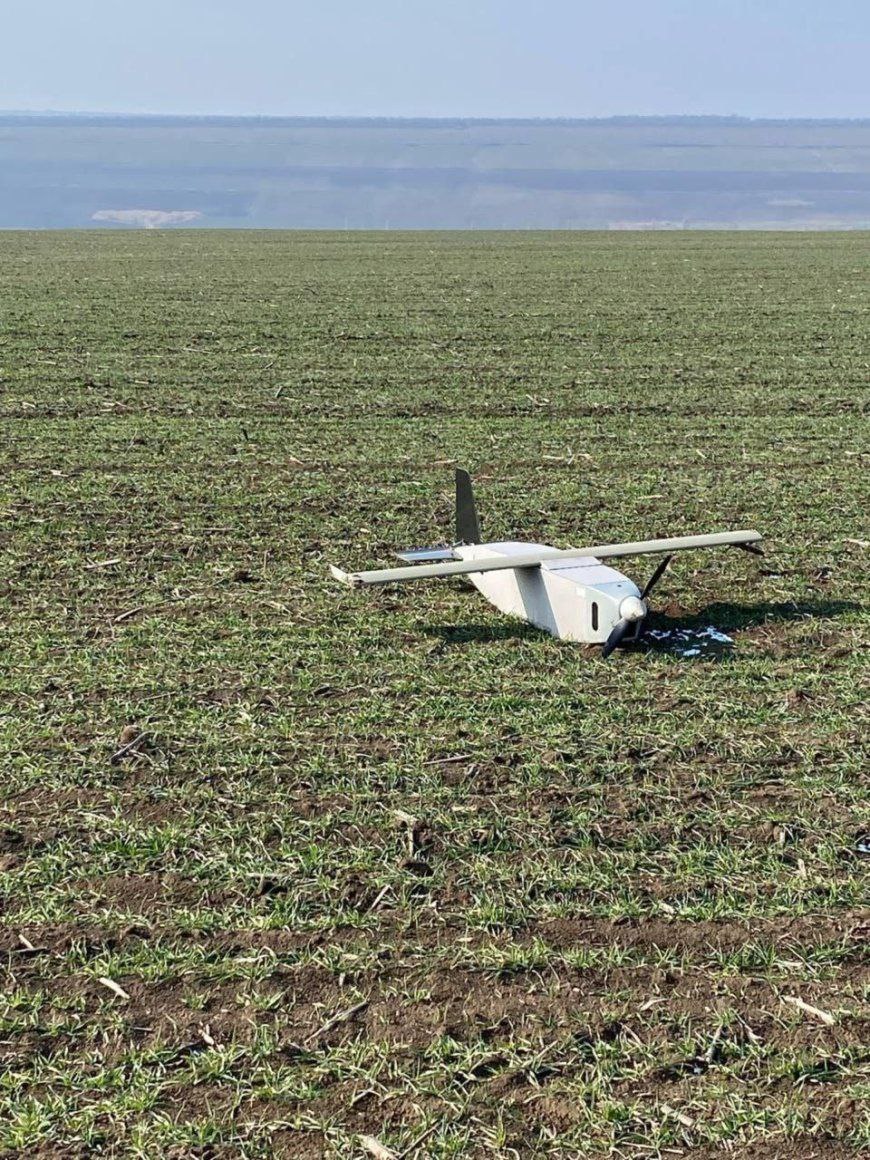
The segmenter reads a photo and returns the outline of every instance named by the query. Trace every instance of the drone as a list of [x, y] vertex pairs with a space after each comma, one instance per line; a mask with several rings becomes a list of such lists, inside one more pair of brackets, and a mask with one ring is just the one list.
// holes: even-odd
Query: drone
[[[639, 640], [649, 613], [648, 598], [678, 550], [731, 546], [761, 555], [759, 531], [743, 530], [559, 550], [551, 546], [517, 541], [483, 542], [470, 476], [466, 470], [456, 470], [456, 541], [452, 546], [407, 550], [395, 553], [406, 565], [402, 567], [348, 573], [331, 564], [332, 577], [353, 588], [463, 575], [500, 611], [520, 618], [560, 639], [602, 646], [602, 655], [607, 658], [619, 645]], [[626, 575], [601, 561], [618, 557], [666, 553], [641, 591]]]

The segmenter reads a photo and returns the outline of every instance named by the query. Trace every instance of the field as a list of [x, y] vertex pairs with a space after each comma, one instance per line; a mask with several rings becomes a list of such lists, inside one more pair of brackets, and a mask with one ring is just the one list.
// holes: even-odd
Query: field
[[[2, 466], [2, 955], [0, 1146], [5, 1156], [534, 1158], [726, 1156], [782, 1160], [855, 1156], [870, 1148], [866, 651], [868, 234], [324, 234], [152, 232], [0, 235]], [[403, 548], [450, 538], [453, 464], [474, 472], [485, 534], [571, 544], [754, 526], [768, 538], [763, 560], [735, 551], [681, 555], [656, 591], [658, 629], [718, 628], [734, 645], [687, 657], [666, 641], [602, 656], [502, 617], [460, 581], [352, 593], [333, 584], [325, 566], [371, 567]], [[654, 567], [647, 557], [625, 567], [642, 580]]]

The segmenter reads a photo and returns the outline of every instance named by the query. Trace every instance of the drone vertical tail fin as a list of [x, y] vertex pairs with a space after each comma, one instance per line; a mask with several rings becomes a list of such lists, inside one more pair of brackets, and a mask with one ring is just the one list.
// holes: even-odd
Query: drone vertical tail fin
[[456, 469], [456, 538], [459, 543], [470, 544], [476, 544], [481, 542], [480, 528], [470, 475], [464, 469]]

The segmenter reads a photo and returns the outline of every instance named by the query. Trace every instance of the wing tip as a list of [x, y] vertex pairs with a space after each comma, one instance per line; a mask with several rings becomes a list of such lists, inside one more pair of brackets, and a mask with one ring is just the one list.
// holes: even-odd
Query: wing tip
[[330, 572], [334, 579], [343, 584], [352, 588], [358, 586], [358, 582], [353, 575], [342, 570], [334, 565], [329, 565]]
[[750, 554], [761, 556], [765, 555], [763, 549], [759, 546], [763, 539], [762, 534], [752, 528], [743, 533], [743, 539], [736, 544], [736, 547]]

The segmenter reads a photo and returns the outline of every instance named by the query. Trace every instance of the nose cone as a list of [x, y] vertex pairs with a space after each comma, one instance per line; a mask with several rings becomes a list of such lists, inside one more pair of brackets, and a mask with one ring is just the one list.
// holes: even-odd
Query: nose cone
[[619, 614], [621, 619], [633, 623], [641, 620], [646, 616], [647, 610], [646, 606], [643, 600], [636, 596], [628, 596], [623, 599], [619, 606]]

